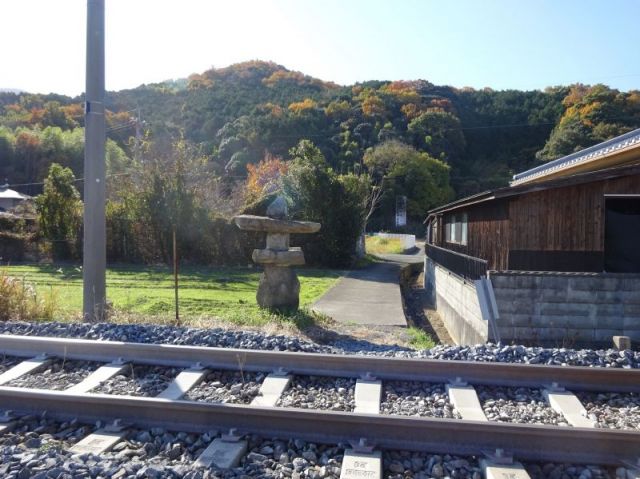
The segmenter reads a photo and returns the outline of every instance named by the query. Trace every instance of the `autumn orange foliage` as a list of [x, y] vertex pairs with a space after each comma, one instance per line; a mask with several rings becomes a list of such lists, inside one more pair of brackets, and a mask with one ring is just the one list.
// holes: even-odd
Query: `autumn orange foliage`
[[383, 116], [385, 113], [385, 105], [383, 100], [377, 96], [371, 95], [362, 101], [362, 110], [365, 116]]
[[246, 188], [247, 194], [250, 198], [257, 199], [269, 194], [275, 193], [280, 187], [281, 178], [288, 172], [288, 164], [280, 158], [268, 155], [257, 164], [248, 164], [247, 167], [248, 174], [246, 182]]
[[301, 114], [312, 110], [317, 108], [317, 102], [309, 98], [302, 100], [304, 101], [291, 103], [288, 108], [291, 113], [295, 114]]

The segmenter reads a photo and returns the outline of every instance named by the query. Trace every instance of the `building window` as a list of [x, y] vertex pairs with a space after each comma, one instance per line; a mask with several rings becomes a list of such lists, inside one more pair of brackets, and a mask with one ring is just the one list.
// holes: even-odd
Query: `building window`
[[468, 217], [467, 213], [462, 213], [464, 214], [451, 215], [446, 218], [445, 235], [446, 242], [466, 245], [468, 236]]
[[451, 216], [449, 216], [446, 221], [446, 226], [445, 224], [446, 231], [445, 240], [450, 243], [455, 242], [455, 215]]

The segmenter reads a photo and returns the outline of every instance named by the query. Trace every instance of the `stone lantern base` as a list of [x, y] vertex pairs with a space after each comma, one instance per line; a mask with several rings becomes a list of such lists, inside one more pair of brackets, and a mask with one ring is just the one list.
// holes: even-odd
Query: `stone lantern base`
[[260, 307], [278, 311], [294, 311], [298, 309], [299, 305], [299, 300], [300, 284], [296, 274], [292, 269], [286, 266], [279, 266], [267, 264], [260, 278], [257, 294], [257, 301]]

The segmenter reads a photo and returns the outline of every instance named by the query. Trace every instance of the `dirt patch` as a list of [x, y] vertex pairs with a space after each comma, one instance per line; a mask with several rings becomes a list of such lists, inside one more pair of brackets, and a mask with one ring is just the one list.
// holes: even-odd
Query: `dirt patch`
[[362, 345], [363, 349], [370, 349], [370, 345], [379, 346], [396, 346], [402, 348], [409, 348], [413, 349], [411, 345], [411, 338], [407, 332], [407, 328], [394, 326], [356, 325], [339, 323], [334, 321], [331, 321], [320, 326], [312, 326], [303, 330], [303, 336], [319, 344], [332, 345], [339, 347], [343, 347], [348, 343], [352, 343], [347, 347], [352, 350], [357, 343]]
[[400, 283], [403, 301], [403, 308], [409, 325], [424, 330], [438, 342], [447, 345], [452, 345], [454, 343], [437, 311], [431, 307], [428, 303], [425, 291], [423, 286], [424, 282], [424, 272], [421, 264], [408, 266], [404, 271]]

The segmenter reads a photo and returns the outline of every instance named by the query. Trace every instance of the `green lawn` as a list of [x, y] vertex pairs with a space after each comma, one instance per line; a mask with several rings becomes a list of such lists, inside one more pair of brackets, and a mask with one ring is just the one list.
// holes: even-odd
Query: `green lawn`
[[[259, 269], [245, 268], [209, 268], [185, 267], [180, 271], [179, 304], [181, 317], [187, 318], [202, 317], [216, 317], [239, 324], [261, 324], [273, 319], [273, 315], [259, 309], [254, 299], [260, 275]], [[116, 311], [156, 317], [171, 317], [174, 313], [174, 295], [172, 271], [166, 267], [138, 266], [111, 266], [107, 272], [107, 297]], [[0, 266], [9, 275], [21, 278], [34, 285], [39, 295], [53, 292], [61, 319], [78, 318], [82, 307], [82, 275], [79, 267], [68, 265], [46, 265], [28, 266]], [[341, 271], [314, 269], [297, 269], [301, 285], [300, 299], [302, 308], [311, 304], [333, 285], [340, 275]]]

